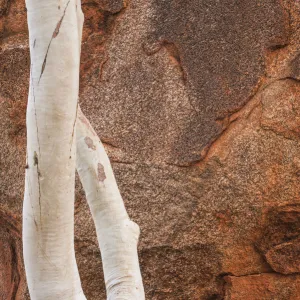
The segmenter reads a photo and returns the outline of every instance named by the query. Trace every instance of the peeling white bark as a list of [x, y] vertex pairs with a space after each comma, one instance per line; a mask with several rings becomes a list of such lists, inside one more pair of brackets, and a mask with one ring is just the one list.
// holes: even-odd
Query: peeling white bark
[[137, 246], [139, 234], [139, 226], [130, 220], [127, 213], [113, 173], [109, 159], [101, 142], [91, 125], [79, 108], [76, 128], [77, 140], [77, 153], [76, 166], [85, 191], [95, 224], [101, 252], [108, 300], [141, 300], [145, 299], [143, 285], [139, 265], [137, 250]]
[[49, 0], [45, 1], [37, 0], [26, 0], [30, 41], [31, 65], [30, 88], [27, 113], [27, 166], [25, 184], [25, 194], [23, 210], [23, 235], [24, 257], [27, 280], [31, 299], [85, 299], [82, 289], [75, 259], [74, 244], [74, 186], [75, 164], [75, 138], [74, 131], [77, 105], [79, 81], [79, 50], [77, 46], [80, 40], [79, 36], [77, 15], [76, 0]]

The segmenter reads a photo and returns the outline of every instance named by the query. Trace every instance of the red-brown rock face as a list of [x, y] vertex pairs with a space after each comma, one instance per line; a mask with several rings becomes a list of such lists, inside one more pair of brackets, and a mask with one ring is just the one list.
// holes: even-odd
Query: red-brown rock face
[[0, 210], [0, 279], [0, 295], [1, 299], [23, 299], [26, 291], [26, 287], [23, 266], [21, 249], [21, 245], [20, 222], [13, 215], [9, 215]]
[[[287, 0], [219, 1], [192, 0], [186, 1], [132, 0], [128, 1], [84, 0], [82, 5], [85, 16], [82, 51], [80, 103], [82, 108], [107, 148], [129, 215], [142, 227], [139, 251], [147, 299], [168, 300], [217, 300], [295, 300], [300, 299], [300, 143], [300, 42], [300, 1]], [[26, 131], [25, 118], [30, 62], [29, 58], [25, 3], [20, 0], [0, 0], [0, 273], [0, 299], [27, 299], [21, 249], [21, 218], [24, 181]], [[83, 287], [88, 299], [105, 299], [105, 293], [100, 254], [93, 225], [81, 186], [78, 182], [76, 192], [76, 251]]]

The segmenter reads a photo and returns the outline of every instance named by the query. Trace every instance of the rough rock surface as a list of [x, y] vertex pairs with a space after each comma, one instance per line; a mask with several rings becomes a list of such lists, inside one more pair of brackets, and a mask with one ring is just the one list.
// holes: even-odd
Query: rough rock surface
[[[85, 19], [82, 53], [80, 102], [83, 109], [103, 141], [111, 159], [116, 176], [130, 216], [142, 227], [139, 251], [147, 299], [209, 300], [218, 299], [235, 300], [300, 299], [300, 143], [300, 2], [291, 0], [225, 0], [221, 1], [195, 0], [127, 0], [82, 0]], [[29, 57], [25, 5], [23, 0], [0, 0], [0, 251], [0, 299], [28, 299], [22, 262], [21, 239], [21, 220], [25, 159], [25, 116], [30, 62]], [[84, 290], [89, 299], [105, 299], [101, 260], [94, 228], [81, 186], [77, 182], [76, 197], [76, 252]]]

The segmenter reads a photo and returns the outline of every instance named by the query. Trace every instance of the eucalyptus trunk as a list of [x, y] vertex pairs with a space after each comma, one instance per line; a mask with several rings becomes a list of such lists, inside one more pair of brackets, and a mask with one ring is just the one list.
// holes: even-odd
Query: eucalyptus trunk
[[31, 299], [86, 299], [83, 293], [75, 257], [74, 244], [74, 181], [76, 164], [83, 185], [96, 227], [103, 263], [107, 294], [107, 299], [144, 300], [144, 291], [138, 262], [137, 247], [140, 227], [129, 219], [108, 158], [101, 142], [78, 106], [79, 75], [80, 53], [83, 18], [80, 0], [70, 0], [58, 2], [51, 0], [46, 1], [26, 0], [27, 6], [31, 61], [30, 84], [27, 113], [27, 159], [23, 213], [23, 243], [26, 274]]

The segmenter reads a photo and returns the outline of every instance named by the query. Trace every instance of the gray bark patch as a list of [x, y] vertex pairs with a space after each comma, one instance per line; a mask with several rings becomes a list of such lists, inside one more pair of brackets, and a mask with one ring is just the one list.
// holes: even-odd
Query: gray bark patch
[[94, 145], [93, 140], [89, 137], [85, 137], [85, 138], [84, 140], [89, 149], [91, 149], [95, 151], [96, 150], [96, 146]]
[[38, 164], [38, 156], [36, 151], [34, 151], [34, 159], [33, 157], [34, 162], [34, 166], [37, 166]]
[[98, 163], [98, 177], [99, 181], [103, 182], [106, 178], [106, 176], [103, 165], [100, 163]]

